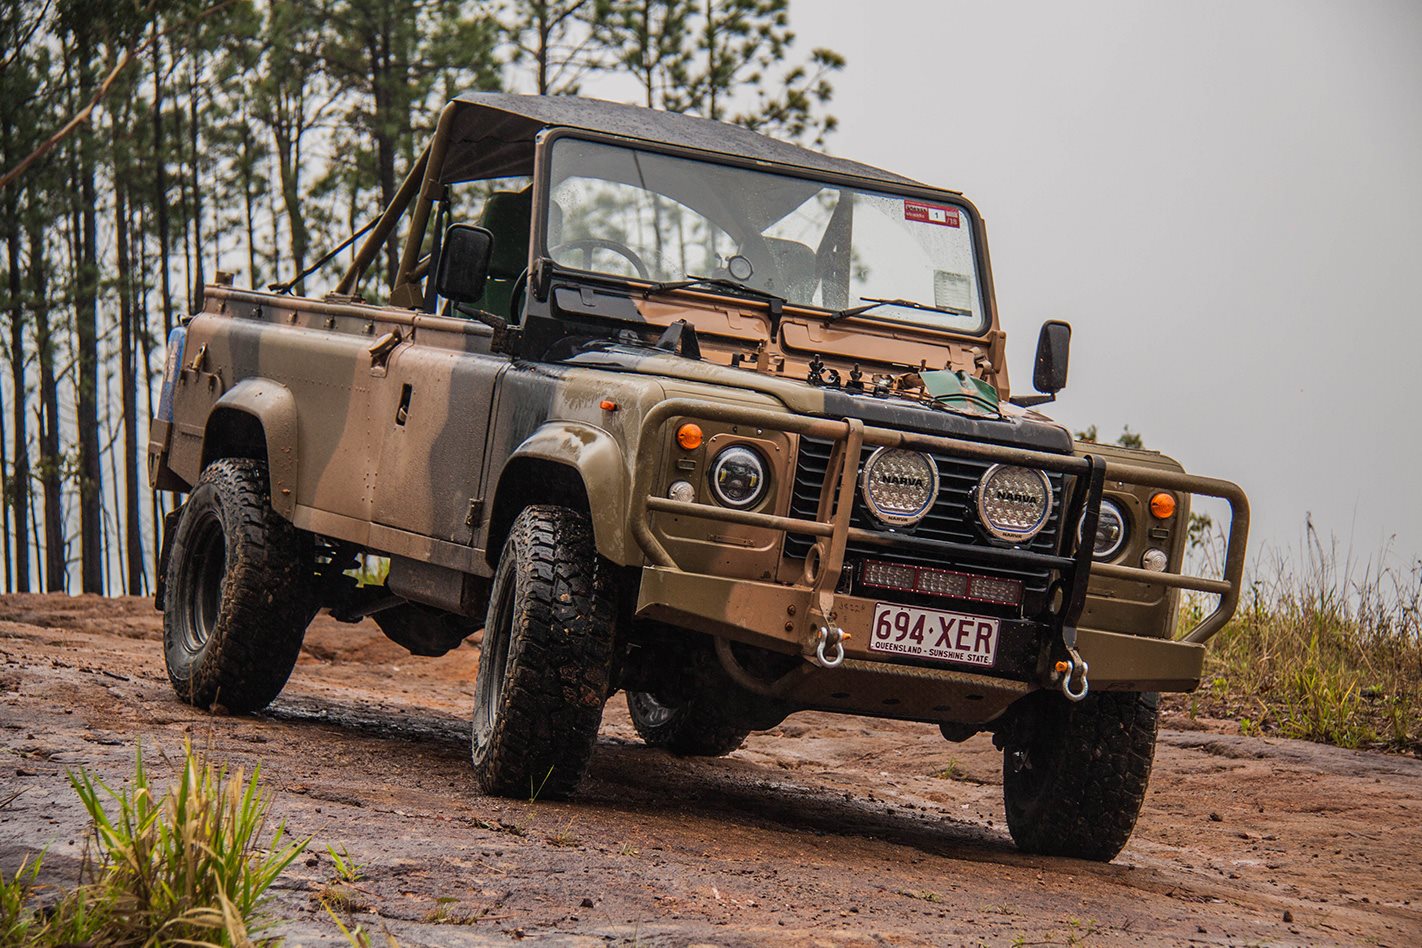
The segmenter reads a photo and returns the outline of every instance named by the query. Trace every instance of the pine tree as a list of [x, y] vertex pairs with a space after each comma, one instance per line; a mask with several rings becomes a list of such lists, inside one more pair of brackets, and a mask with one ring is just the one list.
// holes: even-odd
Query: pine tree
[[[478, 68], [479, 63], [493, 63], [492, 34], [481, 18], [467, 18], [459, 4], [442, 0], [335, 0], [323, 50], [324, 69], [344, 95], [346, 106], [342, 127], [348, 130], [341, 151], [355, 158], [334, 171], [349, 176], [344, 186], [356, 193], [362, 182], [376, 182], [380, 208], [392, 202], [405, 169], [412, 163], [416, 149], [414, 114], [436, 112], [439, 107], [428, 99], [438, 77], [469, 71], [475, 83], [487, 79], [492, 70]], [[385, 247], [385, 283], [394, 284], [398, 262], [398, 237], [392, 234]]]
[[615, 62], [633, 75], [642, 87], [645, 107], [682, 111], [694, 104], [688, 96], [695, 51], [693, 35], [697, 6], [696, 0], [599, 0], [596, 18], [599, 28], [599, 40], [611, 51]]
[[[23, 177], [0, 192], [0, 349], [5, 352], [7, 399], [0, 425], [0, 487], [6, 584], [64, 590], [72, 570], [84, 591], [143, 592], [153, 574], [145, 573], [167, 497], [145, 496], [143, 442], [161, 365], [162, 341], [184, 308], [201, 305], [202, 285], [215, 268], [245, 272], [252, 285], [292, 275], [389, 201], [448, 98], [464, 89], [531, 88], [546, 94], [575, 93], [594, 73], [621, 71], [637, 79], [641, 104], [700, 113], [795, 137], [815, 138], [833, 123], [823, 112], [838, 57], [817, 51], [796, 66], [787, 4], [779, 0], [239, 0], [0, 0], [0, 172], [25, 163]], [[397, 265], [393, 240], [381, 267], [389, 279]], [[51, 150], [36, 149], [62, 128]]]
[[[26, 359], [24, 341], [25, 309], [22, 249], [22, 226], [18, 188], [10, 188], [1, 196], [0, 223], [4, 235], [6, 272], [6, 310], [9, 319], [8, 352], [11, 374], [11, 430], [13, 450], [5, 450], [5, 432], [0, 432], [0, 506], [4, 507], [6, 589], [27, 592], [31, 589], [29, 535], [29, 485], [30, 479], [27, 410]], [[32, 148], [34, 133], [31, 109], [26, 107], [37, 87], [33, 58], [28, 47], [40, 24], [33, 18], [22, 16], [20, 9], [8, 4], [0, 8], [0, 48], [9, 51], [0, 67], [0, 157], [5, 167], [15, 164]], [[0, 426], [6, 421], [0, 411]]]
[[[99, 284], [96, 163], [97, 150], [91, 127], [86, 123], [71, 138], [68, 143], [70, 234], [75, 336], [77, 341], [76, 424], [78, 435], [78, 488], [80, 504], [81, 589], [88, 594], [105, 592], [102, 522], [102, 486], [99, 405], [98, 302]], [[70, 91], [69, 110], [73, 114], [95, 92], [98, 48], [93, 29], [103, 11], [97, 0], [67, 0], [58, 7], [65, 52], [66, 88]]]
[[601, 5], [595, 0], [526, 0], [506, 5], [501, 18], [501, 26], [514, 50], [510, 63], [517, 67], [527, 62], [533, 65], [533, 91], [540, 95], [577, 95], [586, 76], [606, 67], [613, 57], [598, 43], [599, 33], [596, 27]]
[[304, 271], [312, 244], [303, 189], [304, 152], [313, 131], [335, 104], [323, 80], [321, 52], [322, 40], [321, 26], [328, 14], [324, 0], [285, 0], [268, 3], [260, 32], [265, 55], [254, 89], [253, 114], [260, 118], [272, 134], [281, 205], [287, 220], [293, 275]]

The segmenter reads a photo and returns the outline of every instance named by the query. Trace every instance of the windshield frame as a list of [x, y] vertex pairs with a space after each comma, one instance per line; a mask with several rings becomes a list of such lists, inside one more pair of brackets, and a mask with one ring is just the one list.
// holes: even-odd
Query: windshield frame
[[[562, 139], [568, 138], [765, 173], [785, 175], [818, 183], [952, 205], [960, 209], [969, 221], [978, 283], [981, 324], [974, 330], [935, 326], [900, 318], [887, 318], [871, 310], [835, 322], [841, 326], [860, 319], [886, 329], [907, 330], [954, 338], [981, 340], [997, 331], [999, 324], [984, 223], [975, 206], [961, 193], [917, 184], [810, 169], [799, 166], [569, 127], [552, 127], [538, 134], [535, 144], [533, 219], [530, 231], [530, 257], [556, 273], [635, 289], [654, 285], [656, 281], [593, 270], [585, 270], [553, 261], [547, 249], [547, 209], [551, 199], [553, 146]], [[788, 312], [801, 312], [827, 322], [840, 311], [812, 304], [787, 300], [783, 308]], [[712, 287], [693, 287], [689, 291], [759, 304], [763, 301]]]

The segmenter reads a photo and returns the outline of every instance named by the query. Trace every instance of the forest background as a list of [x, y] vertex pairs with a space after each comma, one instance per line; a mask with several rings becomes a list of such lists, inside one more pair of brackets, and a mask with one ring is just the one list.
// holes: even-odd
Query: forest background
[[[829, 49], [799, 50], [785, 0], [47, 0], [0, 0], [0, 443], [3, 592], [40, 590], [142, 595], [152, 591], [159, 526], [171, 500], [147, 489], [144, 452], [169, 329], [201, 305], [202, 286], [220, 269], [253, 288], [291, 279], [376, 215], [391, 197], [449, 97], [469, 89], [576, 95], [588, 81], [614, 75], [640, 104], [731, 121], [789, 140], [820, 145], [836, 123], [827, 110], [843, 58]], [[320, 290], [324, 273], [317, 273], [303, 289]]]

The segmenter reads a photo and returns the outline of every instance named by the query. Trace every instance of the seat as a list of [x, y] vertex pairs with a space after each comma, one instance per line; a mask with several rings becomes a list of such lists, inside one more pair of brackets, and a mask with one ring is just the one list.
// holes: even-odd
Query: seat
[[775, 266], [775, 276], [765, 282], [764, 288], [795, 302], [807, 302], [812, 299], [817, 283], [817, 259], [814, 250], [801, 243], [784, 239], [766, 237], [764, 242]]
[[511, 312], [512, 293], [515, 283], [527, 266], [531, 224], [532, 191], [530, 187], [516, 192], [494, 192], [488, 196], [479, 224], [494, 235], [493, 245], [484, 295], [479, 304], [482, 309], [507, 318], [516, 318]]

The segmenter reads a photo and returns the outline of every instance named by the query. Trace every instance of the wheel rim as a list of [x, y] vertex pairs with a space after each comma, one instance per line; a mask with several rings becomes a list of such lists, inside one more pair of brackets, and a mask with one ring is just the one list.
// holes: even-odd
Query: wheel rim
[[192, 653], [201, 650], [212, 637], [219, 620], [226, 561], [226, 543], [220, 520], [210, 513], [195, 524], [190, 567], [192, 579], [187, 604], [187, 620], [183, 625], [182, 636], [184, 647]]
[[510, 582], [505, 589], [499, 591], [496, 606], [490, 613], [498, 618], [493, 628], [487, 629], [481, 650], [476, 697], [476, 711], [473, 732], [475, 744], [482, 744], [493, 730], [496, 722], [508, 665], [513, 622], [512, 600], [514, 583]]
[[632, 710], [635, 715], [644, 726], [658, 727], [670, 721], [676, 712], [676, 708], [663, 703], [648, 692], [629, 692]]

